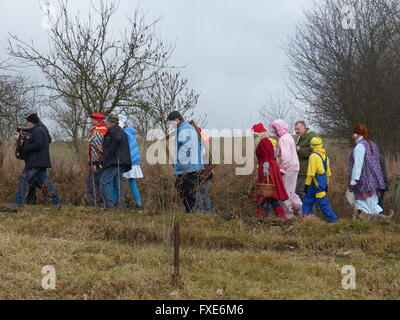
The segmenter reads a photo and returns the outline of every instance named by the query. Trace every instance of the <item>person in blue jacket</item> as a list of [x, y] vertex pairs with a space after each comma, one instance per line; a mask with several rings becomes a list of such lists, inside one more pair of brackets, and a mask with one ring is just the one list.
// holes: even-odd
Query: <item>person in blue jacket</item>
[[141, 159], [140, 152], [136, 137], [136, 130], [133, 128], [127, 125], [127, 118], [123, 115], [119, 115], [119, 124], [124, 130], [128, 137], [132, 166], [131, 170], [123, 174], [123, 178], [128, 180], [129, 187], [131, 191], [136, 204], [136, 211], [143, 211], [143, 205], [141, 200], [140, 193], [137, 186], [137, 179], [143, 178], [143, 174], [140, 165]]
[[199, 171], [204, 169], [204, 164], [202, 160], [202, 143], [195, 128], [183, 119], [182, 115], [178, 111], [174, 111], [169, 114], [167, 118], [172, 124], [176, 128], [175, 137], [176, 155], [173, 167], [176, 178], [175, 185], [176, 188], [185, 208], [185, 213], [193, 213], [196, 209], [196, 195], [199, 188]]

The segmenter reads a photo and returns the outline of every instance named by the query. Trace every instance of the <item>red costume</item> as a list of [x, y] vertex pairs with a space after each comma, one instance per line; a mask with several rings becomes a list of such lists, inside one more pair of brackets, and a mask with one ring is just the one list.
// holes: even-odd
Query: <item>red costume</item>
[[[263, 138], [259, 144], [256, 150], [256, 154], [258, 161], [258, 183], [266, 183], [263, 171], [263, 165], [265, 162], [269, 162], [269, 170], [268, 183], [276, 186], [276, 190], [272, 198], [280, 201], [284, 201], [288, 199], [288, 195], [285, 189], [281, 176], [280, 170], [278, 165], [274, 157], [274, 148], [271, 142], [268, 138]], [[256, 201], [263, 201], [258, 196]]]
[[[256, 154], [258, 161], [258, 176], [257, 183], [267, 183], [266, 179], [265, 179], [263, 166], [265, 162], [269, 163], [268, 183], [276, 186], [274, 195], [270, 198], [262, 198], [256, 195], [253, 196], [253, 200], [257, 201], [257, 214], [260, 216], [265, 216], [264, 205], [270, 203], [277, 215], [283, 219], [287, 219], [285, 213], [279, 201], [284, 201], [288, 199], [288, 195], [284, 186], [279, 167], [274, 157], [274, 148], [269, 138], [263, 138], [260, 142], [256, 149]], [[252, 129], [256, 134], [267, 131], [261, 123], [254, 126]]]

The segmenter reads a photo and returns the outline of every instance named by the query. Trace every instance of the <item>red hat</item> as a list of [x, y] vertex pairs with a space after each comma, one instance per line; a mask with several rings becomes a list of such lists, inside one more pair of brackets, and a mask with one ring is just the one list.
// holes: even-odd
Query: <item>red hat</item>
[[255, 125], [254, 125], [251, 130], [256, 133], [267, 132], [267, 130], [262, 123], [260, 123]]
[[105, 118], [105, 116], [103, 114], [99, 113], [95, 113], [91, 115], [90, 118], [95, 119], [93, 120], [99, 121], [99, 122], [104, 120]]

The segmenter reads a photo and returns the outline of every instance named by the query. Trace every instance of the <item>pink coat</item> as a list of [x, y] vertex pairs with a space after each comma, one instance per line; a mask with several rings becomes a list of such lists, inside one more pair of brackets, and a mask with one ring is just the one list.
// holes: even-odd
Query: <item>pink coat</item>
[[294, 172], [298, 172], [300, 168], [297, 151], [296, 145], [294, 140], [292, 136], [290, 135], [288, 126], [284, 120], [278, 119], [270, 122], [269, 126], [271, 133], [275, 134], [280, 137], [278, 144], [279, 148], [278, 155], [280, 161], [279, 165], [281, 173]]

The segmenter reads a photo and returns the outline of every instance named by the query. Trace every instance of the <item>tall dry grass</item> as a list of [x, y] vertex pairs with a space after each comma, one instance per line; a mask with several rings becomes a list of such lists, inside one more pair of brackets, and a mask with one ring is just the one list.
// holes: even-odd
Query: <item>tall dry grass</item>
[[[355, 220], [343, 220], [336, 224], [328, 224], [310, 219], [298, 220], [293, 227], [283, 223], [279, 226], [263, 223], [256, 219], [234, 219], [226, 221], [217, 215], [181, 215], [181, 282], [177, 284], [171, 282], [173, 263], [164, 259], [163, 236], [163, 216], [135, 215], [115, 210], [110, 212], [95, 212], [92, 208], [65, 206], [60, 210], [50, 209], [40, 206], [25, 206], [18, 215], [0, 215], [0, 251], [2, 271], [0, 275], [0, 299], [346, 299], [398, 299], [400, 292], [400, 282], [398, 278], [400, 244], [399, 225], [385, 221], [371, 223]], [[355, 266], [357, 273], [357, 290], [343, 290], [341, 283], [342, 279], [341, 268], [346, 265]], [[46, 265], [54, 266], [57, 276], [56, 290], [43, 290], [41, 268]]]
[[[170, 166], [141, 164], [145, 177], [138, 182], [147, 213], [131, 214], [125, 211], [114, 210], [105, 212], [75, 205], [85, 203], [85, 179], [88, 171], [85, 154], [78, 155], [66, 144], [53, 143], [51, 151], [54, 163], [49, 175], [56, 185], [65, 206], [59, 210], [42, 206], [24, 206], [18, 215], [0, 214], [0, 251], [2, 270], [0, 277], [0, 299], [225, 299], [395, 299], [399, 297], [400, 283], [397, 279], [400, 248], [399, 225], [390, 221], [369, 222], [343, 219], [338, 224], [326, 224], [317, 219], [301, 219], [292, 224], [274, 223], [254, 218], [255, 205], [249, 195], [256, 176], [236, 176], [234, 165], [221, 165], [217, 168], [211, 191], [215, 212], [232, 215], [230, 220], [221, 215], [184, 215], [174, 187], [174, 178]], [[344, 198], [346, 185], [348, 145], [327, 145], [334, 175], [329, 194], [335, 210], [340, 217], [350, 216], [351, 211]], [[0, 198], [12, 202], [17, 186], [17, 180], [24, 163], [14, 158], [12, 143], [0, 151]], [[177, 219], [181, 223], [181, 282], [177, 285], [171, 282], [173, 268], [170, 238], [172, 226]], [[43, 265], [54, 265], [57, 273], [57, 290], [43, 290], [41, 286]], [[345, 265], [353, 265], [357, 271], [357, 290], [343, 290], [341, 268]], [[392, 182], [398, 172], [400, 162], [390, 155], [385, 155], [390, 178]], [[145, 157], [145, 147], [141, 153]], [[39, 204], [44, 200], [39, 196]]]
[[[72, 146], [67, 143], [51, 143], [52, 167], [49, 171], [50, 178], [56, 186], [63, 204], [84, 205], [86, 198], [86, 177], [88, 173], [87, 156], [85, 152], [78, 154]], [[256, 179], [255, 170], [252, 175], [246, 176], [235, 175], [235, 165], [226, 165], [222, 164], [217, 166], [210, 190], [214, 212], [248, 216], [254, 215], [255, 205], [251, 198], [250, 192]], [[182, 207], [181, 202], [177, 195], [174, 185], [175, 181], [171, 165], [149, 165], [146, 161], [142, 161], [141, 167], [145, 177], [139, 180], [138, 184], [143, 202], [147, 211], [153, 214], [181, 211]], [[326, 144], [327, 153], [330, 158], [333, 175], [329, 193], [329, 198], [334, 210], [339, 217], [351, 217], [352, 209], [345, 199], [345, 194], [347, 187], [347, 178], [348, 158], [351, 148], [348, 144], [335, 142]], [[14, 155], [14, 145], [11, 141], [0, 147], [0, 198], [4, 201], [12, 201], [17, 190], [18, 178], [23, 167], [23, 161], [17, 160]], [[400, 172], [400, 161], [396, 155], [385, 154], [386, 164], [391, 187], [386, 196], [386, 208], [391, 207], [391, 194], [394, 188], [395, 179]], [[146, 151], [146, 145], [142, 142], [141, 147], [142, 158], [145, 159]], [[43, 196], [38, 191], [38, 203], [44, 202]], [[125, 193], [133, 200], [125, 184]]]

